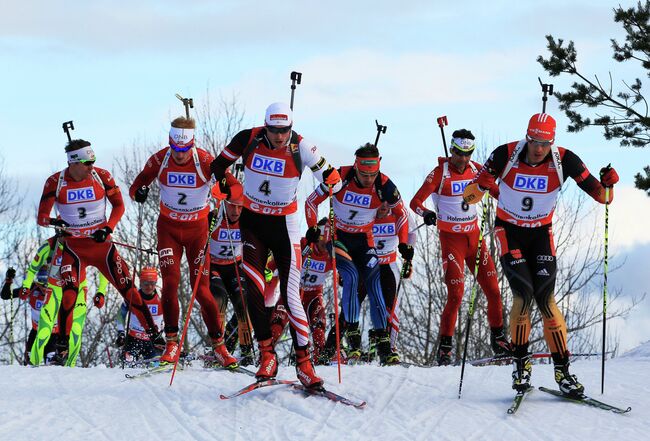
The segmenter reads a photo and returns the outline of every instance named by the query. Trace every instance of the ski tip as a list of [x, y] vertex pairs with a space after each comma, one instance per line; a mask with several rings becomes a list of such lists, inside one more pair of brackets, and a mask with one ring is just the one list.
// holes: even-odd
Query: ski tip
[[225, 400], [230, 398], [222, 394], [220, 396], [220, 397], [221, 400]]

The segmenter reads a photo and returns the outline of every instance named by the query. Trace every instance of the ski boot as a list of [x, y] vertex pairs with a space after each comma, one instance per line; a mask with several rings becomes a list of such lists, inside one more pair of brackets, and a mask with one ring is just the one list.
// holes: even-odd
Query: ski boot
[[385, 329], [376, 329], [375, 332], [378, 340], [377, 343], [377, 353], [379, 357], [380, 363], [381, 366], [399, 364], [400, 362], [399, 354], [393, 351], [391, 347], [390, 340], [388, 333]]
[[175, 363], [180, 355], [178, 336], [176, 333], [169, 333], [166, 337], [166, 344], [165, 349], [163, 353], [160, 358], [160, 364], [168, 364]]
[[440, 341], [438, 349], [436, 356], [437, 366], [449, 366], [452, 362], [451, 356], [452, 344], [452, 336], [440, 336]]
[[345, 334], [349, 347], [346, 352], [348, 360], [359, 360], [361, 356], [361, 335], [358, 323], [350, 323], [347, 329]]
[[552, 353], [554, 361], [554, 372], [555, 380], [558, 384], [560, 391], [568, 396], [576, 398], [582, 396], [584, 393], [584, 386], [580, 383], [578, 381], [576, 376], [569, 373], [569, 361], [568, 356], [561, 356]]
[[371, 363], [377, 356], [377, 347], [379, 340], [377, 333], [374, 329], [368, 330], [369, 348], [367, 353], [366, 362]]
[[531, 382], [532, 368], [531, 354], [527, 350], [527, 344], [522, 351], [520, 347], [516, 347], [513, 356], [513, 367], [512, 380], [513, 378], [512, 388], [518, 392], [524, 392], [531, 388], [532, 388]]
[[512, 347], [510, 341], [509, 343], [505, 334], [502, 326], [498, 328], [491, 328], [490, 344], [495, 356], [507, 356], [512, 354]]
[[313, 365], [308, 347], [295, 349], [296, 359], [296, 369], [297, 377], [304, 386], [308, 388], [321, 388], [323, 384], [323, 379], [317, 376]]
[[248, 345], [240, 345], [240, 354], [241, 358], [239, 362], [239, 366], [249, 366], [254, 364], [254, 357], [253, 348], [252, 344]]
[[269, 339], [259, 341], [260, 361], [259, 369], [255, 375], [258, 381], [261, 381], [275, 378], [278, 370], [278, 363], [277, 356], [272, 345], [272, 341], [270, 337]]
[[56, 351], [54, 356], [52, 359], [51, 364], [57, 366], [65, 366], [68, 356], [68, 343], [69, 337], [65, 336], [59, 340], [56, 345]]
[[233, 369], [238, 367], [237, 359], [230, 354], [225, 346], [223, 338], [213, 339], [212, 344], [214, 352], [215, 360], [223, 367], [229, 369]]

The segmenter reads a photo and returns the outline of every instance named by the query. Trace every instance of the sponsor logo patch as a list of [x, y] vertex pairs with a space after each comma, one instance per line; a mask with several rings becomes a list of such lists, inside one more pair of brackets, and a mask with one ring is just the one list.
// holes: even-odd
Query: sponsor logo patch
[[159, 252], [159, 257], [173, 256], [173, 249], [171, 248], [164, 248], [166, 249], [161, 249]]
[[392, 224], [374, 224], [373, 227], [372, 231], [374, 236], [392, 236], [396, 234], [395, 231], [395, 224], [391, 223]]
[[514, 188], [519, 190], [523, 190], [528, 192], [532, 192], [543, 193], [547, 192], [548, 186], [548, 176], [528, 175], [516, 173], [514, 183]]
[[167, 177], [167, 186], [177, 187], [194, 188], [196, 185], [196, 174], [194, 173], [168, 172]]
[[67, 190], [67, 202], [70, 203], [82, 202], [95, 200], [95, 192], [93, 187], [84, 187], [86, 188], [72, 189]]
[[471, 181], [472, 180], [464, 180], [462, 181], [455, 181], [451, 182], [451, 194], [454, 195], [462, 195], [466, 187]]
[[343, 197], [343, 203], [354, 206], [359, 207], [365, 208], [369, 208], [371, 203], [371, 196], [364, 194], [360, 194], [350, 191], [346, 191]]
[[240, 230], [230, 230], [230, 239], [229, 238], [228, 230], [224, 229], [220, 229], [218, 235], [218, 240], [221, 241], [228, 241], [228, 240], [232, 239], [234, 241], [239, 241], [241, 237]]
[[286, 161], [285, 160], [269, 157], [255, 153], [253, 157], [251, 167], [251, 169], [267, 174], [278, 176], [284, 176], [285, 165]]

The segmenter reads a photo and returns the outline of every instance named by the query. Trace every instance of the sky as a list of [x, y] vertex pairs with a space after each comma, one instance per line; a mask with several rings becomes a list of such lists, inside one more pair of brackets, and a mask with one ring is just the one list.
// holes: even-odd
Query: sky
[[[379, 144], [383, 157], [382, 168], [396, 183], [408, 201], [442, 152], [440, 132], [435, 122], [437, 116], [448, 116], [447, 138], [456, 128], [471, 128], [479, 145], [489, 151], [501, 143], [521, 139], [531, 114], [541, 111], [541, 92], [537, 77], [554, 84], [556, 91], [567, 91], [573, 79], [569, 77], [550, 78], [536, 61], [538, 55], [547, 56], [545, 34], [576, 42], [579, 67], [606, 80], [610, 72], [617, 88], [622, 80], [645, 75], [611, 59], [610, 38], [622, 39], [621, 27], [613, 22], [613, 6], [632, 7], [636, 2], [579, 1], [405, 2], [399, 5], [386, 1], [293, 1], [275, 2], [190, 0], [182, 2], [164, 0], [47, 2], [39, 0], [7, 3], [0, 18], [0, 79], [2, 84], [0, 116], [0, 152], [7, 175], [18, 180], [31, 207], [37, 202], [46, 176], [65, 167], [63, 121], [75, 120], [75, 135], [92, 141], [100, 165], [110, 169], [114, 159], [137, 139], [165, 145], [170, 119], [183, 113], [175, 93], [194, 98], [197, 105], [209, 98], [234, 97], [244, 116], [244, 128], [261, 124], [268, 103], [289, 100], [289, 72], [302, 71], [304, 80], [295, 93], [295, 130], [317, 144], [323, 154], [335, 165], [351, 164], [354, 148], [375, 138], [375, 120], [389, 127]], [[650, 162], [650, 149], [619, 148], [617, 141], [606, 141], [596, 127], [573, 135], [566, 132], [568, 121], [551, 97], [546, 110], [558, 120], [557, 144], [574, 150], [594, 173], [610, 162], [622, 176], [616, 194], [626, 195], [611, 208], [616, 239], [611, 241], [612, 252], [650, 260], [650, 236], [639, 222], [639, 213], [648, 213], [650, 199], [633, 188], [633, 176]], [[636, 274], [622, 268], [621, 286], [629, 286]], [[639, 319], [639, 325], [648, 332], [636, 340], [650, 339], [650, 320]], [[650, 292], [648, 281], [634, 281], [634, 288]], [[650, 317], [649, 301], [645, 302], [646, 317]]]

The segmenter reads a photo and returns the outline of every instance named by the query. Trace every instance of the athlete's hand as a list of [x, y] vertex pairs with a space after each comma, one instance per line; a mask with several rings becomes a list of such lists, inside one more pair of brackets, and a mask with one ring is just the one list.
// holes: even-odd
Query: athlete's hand
[[475, 204], [479, 202], [482, 198], [486, 190], [480, 187], [478, 183], [472, 183], [467, 185], [463, 193], [463, 200], [468, 204]]
[[144, 203], [147, 199], [149, 191], [149, 188], [146, 186], [141, 186], [141, 187], [137, 189], [134, 196], [134, 200], [139, 203]]
[[603, 167], [600, 171], [600, 180], [601, 184], [605, 187], [611, 187], [619, 181], [619, 177], [615, 169], [610, 165]]
[[[21, 300], [26, 300], [28, 299], [31, 292], [31, 291], [29, 288], [25, 287], [20, 287], [22, 288], [17, 288], [18, 292], [18, 296], [20, 299]], [[16, 297], [16, 294], [14, 294], [14, 297]]]
[[306, 239], [308, 244], [310, 244], [318, 242], [320, 238], [320, 230], [317, 225], [314, 225], [307, 230], [305, 236]]
[[412, 262], [409, 260], [405, 260], [402, 267], [401, 273], [401, 277], [404, 279], [408, 279], [411, 277], [412, 273]]
[[408, 244], [404, 243], [400, 243], [398, 246], [398, 250], [402, 258], [407, 261], [411, 261], [413, 259], [414, 255], [414, 250], [412, 246]]
[[328, 169], [324, 171], [322, 175], [323, 177], [323, 183], [327, 185], [331, 185], [333, 186], [338, 183], [341, 179], [340, 174], [339, 174], [337, 169], [336, 169], [330, 165]]
[[105, 305], [105, 296], [102, 292], [97, 292], [94, 297], [93, 300], [94, 306], [100, 309]]
[[217, 184], [212, 187], [212, 196], [216, 199], [222, 201], [228, 198], [230, 194], [230, 190], [226, 183], [226, 179], [225, 177], [219, 180]]
[[437, 217], [435, 212], [428, 210], [426, 211], [425, 211], [423, 216], [424, 222], [428, 226], [432, 225], [436, 225], [437, 221]]
[[9, 267], [6, 273], [6, 281], [9, 282], [13, 280], [14, 279], [16, 274], [16, 270], [12, 267]]
[[118, 333], [117, 337], [115, 341], [115, 345], [118, 347], [123, 347], [125, 344], [125, 332], [123, 331], [118, 331]]
[[101, 243], [105, 242], [108, 236], [113, 232], [111, 228], [107, 226], [104, 227], [93, 232], [92, 237], [96, 242]]

